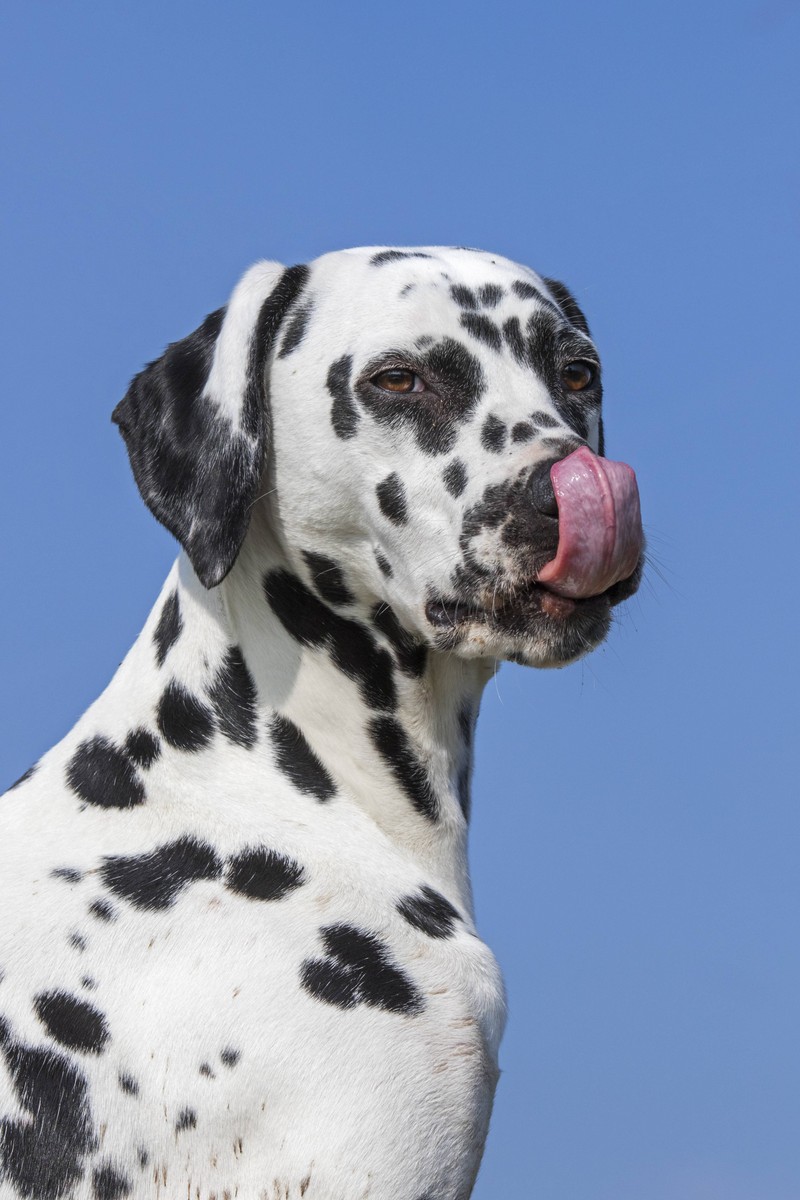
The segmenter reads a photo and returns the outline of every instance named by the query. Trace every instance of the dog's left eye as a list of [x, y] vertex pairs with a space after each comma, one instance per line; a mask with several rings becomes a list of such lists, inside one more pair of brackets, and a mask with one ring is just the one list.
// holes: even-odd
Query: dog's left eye
[[561, 375], [562, 382], [569, 390], [576, 391], [585, 390], [593, 384], [597, 375], [597, 370], [591, 363], [580, 361], [568, 363], [563, 369]]
[[396, 368], [383, 371], [371, 378], [371, 383], [384, 391], [399, 394], [424, 391], [424, 383], [418, 375], [410, 370]]

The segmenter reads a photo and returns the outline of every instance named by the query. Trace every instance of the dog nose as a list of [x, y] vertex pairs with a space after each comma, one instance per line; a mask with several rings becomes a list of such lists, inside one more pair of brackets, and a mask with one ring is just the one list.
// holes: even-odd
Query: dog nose
[[552, 458], [538, 464], [534, 469], [529, 482], [529, 495], [536, 510], [543, 515], [554, 517], [558, 516], [558, 507], [551, 479], [550, 470], [560, 458]]

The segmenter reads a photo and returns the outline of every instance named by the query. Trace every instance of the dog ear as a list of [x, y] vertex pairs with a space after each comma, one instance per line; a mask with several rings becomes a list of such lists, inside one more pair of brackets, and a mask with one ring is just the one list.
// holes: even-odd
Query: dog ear
[[231, 569], [245, 536], [264, 467], [270, 425], [265, 376], [267, 361], [283, 318], [303, 288], [309, 271], [305, 265], [284, 269], [279, 263], [262, 262], [250, 269], [237, 286], [227, 307], [211, 313], [193, 334], [168, 346], [164, 354], [138, 374], [112, 416], [126, 443], [135, 480], [147, 507], [183, 546], [201, 582], [208, 588], [218, 585]]

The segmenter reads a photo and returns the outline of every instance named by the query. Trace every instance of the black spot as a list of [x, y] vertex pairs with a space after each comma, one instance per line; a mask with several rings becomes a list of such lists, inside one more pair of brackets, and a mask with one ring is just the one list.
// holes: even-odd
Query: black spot
[[333, 398], [331, 418], [334, 431], [339, 438], [346, 440], [355, 435], [360, 419], [360, 414], [355, 406], [350, 389], [350, 376], [352, 368], [352, 356], [344, 355], [330, 366], [327, 378], [327, 388]]
[[241, 1059], [241, 1051], [230, 1047], [226, 1047], [221, 1051], [220, 1056], [221, 1061], [226, 1067], [231, 1068], [235, 1067]]
[[465, 464], [459, 459], [454, 459], [447, 467], [444, 471], [442, 477], [448, 492], [454, 497], [459, 497], [465, 489], [467, 481], [467, 474]]
[[171, 746], [186, 751], [196, 751], [206, 745], [212, 737], [214, 726], [212, 712], [177, 682], [173, 680], [167, 687], [158, 704], [157, 721], [160, 732]]
[[380, 571], [387, 578], [391, 578], [393, 574], [392, 566], [382, 553], [376, 548], [374, 551], [376, 561]]
[[393, 472], [376, 487], [376, 492], [380, 508], [384, 515], [395, 524], [405, 524], [408, 519], [407, 505], [405, 491], [403, 484], [397, 473]]
[[495, 350], [500, 350], [502, 343], [500, 330], [489, 318], [482, 314], [466, 312], [461, 314], [460, 324], [480, 341]]
[[106, 923], [113, 923], [116, 919], [116, 913], [112, 905], [104, 899], [100, 898], [91, 903], [88, 910], [90, 914], [97, 919]]
[[423, 643], [419, 642], [404, 628], [400, 624], [394, 612], [387, 603], [376, 605], [372, 615], [374, 624], [384, 635], [390, 643], [394, 651], [401, 670], [410, 677], [420, 677], [424, 672], [427, 660], [427, 648]]
[[68, 883], [73, 884], [80, 882], [83, 878], [83, 872], [75, 868], [65, 867], [53, 869], [50, 873], [53, 878], [56, 878]]
[[0, 1042], [19, 1105], [26, 1114], [25, 1119], [5, 1119], [0, 1122], [0, 1161], [4, 1177], [19, 1195], [30, 1200], [55, 1200], [70, 1193], [81, 1177], [83, 1159], [95, 1145], [89, 1102], [88, 1081], [74, 1062], [49, 1048], [29, 1047], [13, 1042], [6, 1031]]
[[203, 1062], [200, 1066], [199, 1071], [200, 1075], [208, 1078], [215, 1079], [216, 1076], [208, 1062]]
[[379, 252], [370, 259], [371, 264], [377, 266], [405, 259], [430, 259], [434, 256], [423, 252], [415, 251], [405, 251], [390, 249]]
[[253, 748], [257, 739], [256, 725], [257, 703], [256, 686], [239, 647], [235, 646], [228, 650], [209, 693], [217, 718], [220, 731], [232, 742], [245, 748]]
[[481, 443], [486, 450], [496, 453], [501, 452], [506, 444], [507, 436], [507, 426], [495, 416], [491, 414], [485, 420], [481, 430]]
[[534, 299], [547, 302], [547, 299], [539, 289], [527, 281], [515, 280], [512, 285], [513, 292], [521, 299]]
[[94, 1169], [92, 1175], [93, 1200], [121, 1200], [131, 1194], [132, 1185], [129, 1179], [119, 1170], [108, 1163], [104, 1164]]
[[551, 293], [555, 298], [559, 306], [570, 322], [574, 326], [587, 336], [591, 336], [586, 318], [572, 294], [564, 284], [557, 280], [545, 277], [544, 282]]
[[149, 1162], [149, 1154], [145, 1147], [139, 1147], [137, 1154], [137, 1160], [141, 1169], [146, 1168]]
[[417, 811], [430, 820], [437, 820], [439, 815], [439, 804], [426, 770], [413, 751], [404, 727], [393, 717], [377, 717], [369, 723], [369, 733], [379, 754], [389, 768]]
[[259, 847], [243, 851], [229, 860], [226, 878], [226, 883], [229, 889], [250, 899], [268, 901], [279, 900], [304, 882], [304, 871], [300, 864], [289, 857], [264, 847]]
[[38, 764], [35, 764], [30, 767], [6, 790], [9, 791], [13, 790], [19, 787], [29, 780], [34, 774], [38, 768]]
[[541, 427], [546, 428], [553, 428], [558, 426], [562, 423], [550, 414], [544, 411], [538, 410], [531, 414], [531, 419]]
[[68, 937], [68, 944], [80, 952], [84, 952], [87, 947], [88, 943], [86, 938], [74, 930]]
[[469, 821], [471, 806], [470, 777], [470, 762], [468, 757], [459, 770], [457, 781], [457, 796], [460, 808], [466, 820]]
[[170, 649], [176, 642], [182, 630], [183, 624], [180, 609], [178, 591], [174, 590], [165, 602], [154, 634], [154, 640], [156, 647], [156, 656], [159, 667], [162, 666]]
[[492, 308], [496, 307], [504, 295], [503, 289], [499, 285], [493, 284], [485, 284], [478, 291], [478, 298], [483, 305]]
[[197, 1119], [196, 1112], [192, 1109], [186, 1106], [178, 1115], [174, 1127], [176, 1132], [181, 1132], [186, 1130], [195, 1128], [197, 1124]]
[[477, 300], [473, 291], [464, 285], [459, 284], [451, 286], [450, 291], [452, 298], [461, 308], [469, 310], [474, 310], [478, 308]]
[[334, 605], [347, 605], [354, 602], [354, 597], [346, 585], [342, 568], [333, 560], [323, 555], [303, 550], [303, 557], [310, 572], [316, 590], [323, 599]]
[[285, 358], [301, 344], [306, 331], [307, 323], [312, 311], [312, 305], [308, 303], [299, 309], [290, 319], [277, 356], [279, 358]]
[[145, 799], [144, 785], [134, 766], [125, 753], [116, 747], [106, 737], [96, 736], [81, 743], [76, 750], [67, 768], [67, 783], [86, 802], [105, 808], [129, 808], [143, 803]]
[[425, 885], [418, 896], [409, 896], [397, 903], [397, 909], [410, 925], [433, 938], [446, 938], [452, 935], [459, 913], [449, 901], [432, 887]]
[[503, 333], [505, 340], [515, 359], [522, 364], [526, 362], [526, 351], [525, 340], [517, 317], [511, 317], [503, 324]]
[[299, 791], [315, 796], [320, 801], [327, 801], [335, 794], [336, 788], [334, 781], [320, 760], [311, 748], [299, 727], [285, 717], [276, 714], [270, 725], [271, 738], [276, 752], [276, 762], [279, 768]]
[[391, 711], [396, 705], [396, 692], [391, 658], [387, 651], [379, 647], [370, 632], [358, 622], [344, 618], [325, 605], [295, 576], [283, 570], [269, 572], [264, 581], [265, 593], [270, 606], [289, 633], [302, 645], [326, 649], [339, 670], [357, 683], [363, 699], [372, 708]]
[[80, 981], [82, 986], [87, 990], [92, 991], [97, 989], [97, 982], [91, 976], [85, 975], [82, 976]]
[[[455, 443], [459, 423], [468, 421], [486, 387], [480, 361], [455, 339], [444, 338], [418, 357], [414, 365], [429, 385], [428, 391], [415, 394], [413, 404], [406, 395], [393, 396], [378, 389], [363, 377], [356, 386], [362, 403], [377, 421], [394, 429], [410, 428], [423, 452], [432, 455], [448, 453]], [[386, 356], [375, 364], [379, 370]]]
[[147, 769], [157, 760], [161, 752], [161, 745], [157, 738], [145, 728], [141, 727], [129, 732], [125, 742], [125, 750], [129, 757], [140, 767]]
[[118, 1083], [120, 1088], [123, 1093], [136, 1097], [139, 1093], [139, 1083], [129, 1074], [122, 1072], [118, 1076]]
[[424, 1006], [422, 997], [406, 974], [393, 964], [384, 944], [376, 937], [347, 924], [324, 927], [321, 931], [327, 958], [305, 960], [301, 969], [301, 983], [306, 990], [318, 999], [344, 1009], [352, 1008], [361, 1003], [395, 1013], [410, 1015], [420, 1012]]
[[35, 1011], [52, 1038], [67, 1048], [89, 1054], [99, 1054], [103, 1052], [110, 1036], [106, 1020], [102, 1013], [86, 1001], [59, 990], [52, 990], [37, 995], [34, 999]]
[[185, 835], [178, 839], [163, 845], [148, 853], [132, 856], [109, 856], [104, 859], [100, 871], [101, 879], [113, 894], [143, 910], [163, 910], [172, 906], [180, 892], [192, 882], [218, 879], [222, 871], [222, 861], [209, 844]]
[[536, 432], [536, 427], [529, 422], [518, 422], [513, 427], [511, 433], [513, 443], [524, 443], [534, 439]]

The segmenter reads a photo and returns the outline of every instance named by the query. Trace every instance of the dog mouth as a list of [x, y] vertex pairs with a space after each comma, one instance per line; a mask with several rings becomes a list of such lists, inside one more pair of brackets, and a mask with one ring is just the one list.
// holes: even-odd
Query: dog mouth
[[473, 623], [479, 623], [496, 629], [519, 633], [529, 632], [535, 621], [569, 622], [574, 619], [601, 616], [634, 593], [642, 570], [638, 567], [627, 580], [617, 582], [597, 595], [586, 597], [575, 597], [562, 595], [533, 580], [496, 589], [490, 598], [472, 601], [454, 597], [439, 597], [428, 602], [424, 611], [428, 621], [434, 628], [456, 630]]

